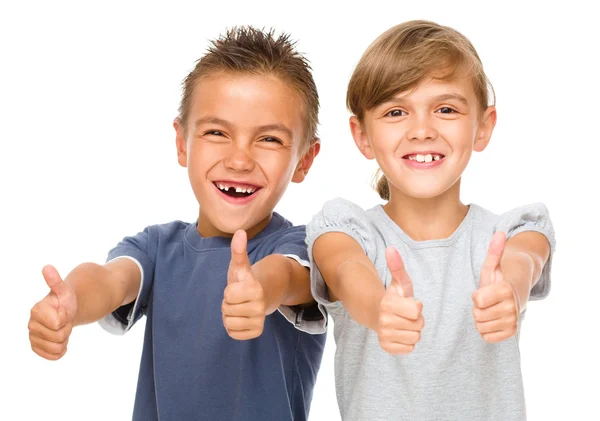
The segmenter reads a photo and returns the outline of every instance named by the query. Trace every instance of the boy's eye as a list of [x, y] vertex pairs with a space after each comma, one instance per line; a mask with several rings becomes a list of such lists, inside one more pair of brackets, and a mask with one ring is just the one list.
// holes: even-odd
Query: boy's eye
[[435, 112], [443, 113], [445, 114], [456, 113], [457, 111], [449, 107], [441, 107]]
[[407, 115], [407, 113], [405, 111], [397, 109], [396, 109], [389, 111], [386, 115], [386, 116], [393, 117], [398, 117]]
[[266, 137], [261, 140], [268, 143], [277, 143], [282, 144], [282, 142], [278, 139], [274, 137]]
[[209, 131], [208, 131], [204, 134], [206, 135], [223, 136], [223, 133], [217, 130], [211, 130]]

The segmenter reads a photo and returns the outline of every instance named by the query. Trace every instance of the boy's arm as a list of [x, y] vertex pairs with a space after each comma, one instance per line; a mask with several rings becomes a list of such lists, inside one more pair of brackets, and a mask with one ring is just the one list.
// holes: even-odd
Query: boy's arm
[[85, 263], [78, 266], [63, 280], [53, 266], [46, 266], [43, 270], [43, 275], [51, 291], [47, 296], [33, 306], [28, 326], [31, 346], [36, 353], [46, 359], [55, 360], [60, 358], [65, 354], [69, 336], [73, 326], [94, 322], [109, 314], [122, 305], [135, 300], [141, 281], [141, 274], [137, 264], [128, 259], [117, 259], [103, 266], [91, 263]]
[[265, 314], [270, 314], [277, 310], [281, 305], [291, 306], [312, 303], [314, 300], [310, 291], [310, 273], [308, 269], [292, 258], [279, 254], [267, 256], [250, 267], [257, 280], [262, 286], [264, 292], [265, 310]]
[[348, 235], [340, 232], [329, 232], [320, 236], [315, 240], [313, 248], [313, 257], [328, 287], [329, 301], [333, 302], [339, 300], [343, 302], [344, 306], [352, 318], [357, 322], [373, 330], [377, 330], [380, 304], [385, 293], [385, 289], [381, 281], [374, 265], [367, 256], [357, 241]]
[[129, 304], [135, 300], [139, 291], [141, 279], [141, 273], [137, 264], [128, 258], [118, 258], [104, 265], [100, 265], [92, 263], [85, 263], [75, 268], [65, 279], [65, 283], [72, 288], [77, 300], [77, 312], [74, 319], [74, 326], [96, 322], [123, 305]]

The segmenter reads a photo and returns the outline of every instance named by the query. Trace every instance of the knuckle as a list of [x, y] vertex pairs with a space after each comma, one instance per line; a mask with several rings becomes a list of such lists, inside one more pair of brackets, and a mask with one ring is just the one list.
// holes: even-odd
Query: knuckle
[[379, 324], [384, 328], [388, 326], [391, 322], [391, 317], [388, 315], [390, 314], [382, 313], [379, 318]]

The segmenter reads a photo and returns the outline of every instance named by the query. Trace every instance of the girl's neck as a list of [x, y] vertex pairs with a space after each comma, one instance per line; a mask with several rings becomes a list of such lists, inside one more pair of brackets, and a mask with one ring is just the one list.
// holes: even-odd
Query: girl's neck
[[390, 201], [382, 207], [389, 217], [411, 238], [416, 241], [446, 239], [452, 235], [467, 215], [468, 207], [460, 201], [460, 179], [455, 185], [441, 195], [433, 198], [423, 199], [411, 197], [397, 190], [390, 186]]

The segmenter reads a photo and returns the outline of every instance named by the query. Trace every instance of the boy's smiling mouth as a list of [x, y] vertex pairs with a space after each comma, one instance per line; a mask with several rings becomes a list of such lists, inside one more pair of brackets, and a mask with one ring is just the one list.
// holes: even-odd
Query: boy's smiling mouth
[[223, 196], [231, 202], [241, 204], [246, 203], [252, 199], [262, 187], [252, 184], [226, 180], [220, 180], [216, 181], [213, 181], [213, 184], [221, 194]]

